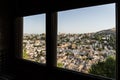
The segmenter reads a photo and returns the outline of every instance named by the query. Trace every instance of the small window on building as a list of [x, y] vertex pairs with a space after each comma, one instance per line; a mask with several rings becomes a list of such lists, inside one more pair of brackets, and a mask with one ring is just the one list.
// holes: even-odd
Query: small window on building
[[40, 15], [36, 15], [28, 16], [24, 17], [23, 36], [23, 59], [24, 59], [40, 63], [46, 63], [46, 46], [45, 39], [46, 41], [45, 26], [45, 14], [38, 14]]
[[111, 78], [115, 78], [115, 74], [116, 56], [116, 31], [115, 12], [115, 5], [113, 2], [112, 4], [108, 4], [104, 5], [90, 7], [77, 9], [70, 10], [58, 12], [58, 34], [57, 39], [58, 37], [57, 44], [57, 66], [63, 68], [76, 71], [81, 72], [88, 74], [93, 74]]

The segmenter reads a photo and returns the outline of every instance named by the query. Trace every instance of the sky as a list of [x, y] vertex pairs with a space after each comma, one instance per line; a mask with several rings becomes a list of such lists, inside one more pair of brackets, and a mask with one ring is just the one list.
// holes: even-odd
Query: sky
[[23, 29], [24, 33], [28, 33], [32, 34], [30, 33], [34, 34], [38, 34], [45, 33], [45, 27], [46, 27], [45, 23], [46, 19], [45, 21], [46, 17], [45, 16], [47, 15], [44, 14], [39, 14], [37, 15], [27, 16], [23, 18], [23, 26], [24, 28]]
[[[58, 34], [59, 32], [62, 33], [80, 33], [95, 32], [106, 29], [109, 29], [115, 27], [116, 24], [114, 23], [116, 22], [115, 19], [116, 19], [115, 16], [115, 3], [113, 3], [111, 4], [102, 5], [96, 6], [88, 7], [76, 9], [69, 10], [63, 11], [58, 12]], [[41, 14], [37, 15], [29, 16], [24, 17], [24, 33], [39, 33], [37, 34], [45, 33], [45, 14]]]

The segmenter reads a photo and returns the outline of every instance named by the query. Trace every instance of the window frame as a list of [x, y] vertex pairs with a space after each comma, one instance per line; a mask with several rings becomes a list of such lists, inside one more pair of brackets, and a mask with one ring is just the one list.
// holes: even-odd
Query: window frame
[[[87, 77], [90, 77], [97, 80], [111, 80], [111, 79], [99, 76], [98, 75], [86, 74], [79, 72], [74, 71], [61, 68], [57, 67], [57, 58], [56, 60], [57, 56], [57, 12], [60, 11], [74, 9], [72, 8], [68, 8], [70, 9], [55, 10], [51, 11], [47, 11], [45, 12], [46, 16], [46, 67], [48, 67], [50, 69], [55, 69], [59, 71], [62, 70], [60, 71], [64, 71], [79, 75]], [[18, 16], [16, 19], [15, 23], [17, 24], [14, 24], [18, 27], [15, 28], [16, 35], [15, 33], [16, 40], [15, 45], [16, 43], [16, 48], [15, 53], [17, 53], [16, 55], [17, 59], [19, 59], [25, 61], [27, 60], [23, 60], [22, 57], [22, 42], [23, 38], [22, 40], [23, 34], [23, 17], [25, 16]], [[120, 42], [119, 44], [118, 40], [119, 42], [118, 37], [119, 30], [118, 26], [120, 26], [120, 24], [118, 23], [120, 20], [119, 21], [120, 17], [119, 15], [120, 9], [119, 11], [118, 7], [120, 3], [114, 1], [114, 2], [111, 3], [115, 3], [116, 11], [116, 44], [117, 50], [116, 48], [116, 53], [120, 51], [118, 49], [119, 47]], [[118, 80], [118, 71], [119, 63], [118, 65], [119, 61], [118, 59], [119, 55], [117, 54], [116, 54], [116, 80]], [[44, 66], [40, 64], [42, 63], [38, 63], [30, 61], [31, 64], [37, 64], [39, 66]], [[103, 5], [104, 3], [100, 4], [96, 4], [99, 5]], [[36, 15], [33, 13], [28, 15], [34, 15], [32, 14]], [[74, 7], [77, 8], [82, 8], [80, 7]], [[110, 4], [108, 3], [110, 2], [106, 3], [104, 4]], [[89, 7], [93, 6], [95, 5], [91, 5]], [[41, 12], [40, 14], [42, 14]], [[39, 11], [38, 12], [39, 14]]]

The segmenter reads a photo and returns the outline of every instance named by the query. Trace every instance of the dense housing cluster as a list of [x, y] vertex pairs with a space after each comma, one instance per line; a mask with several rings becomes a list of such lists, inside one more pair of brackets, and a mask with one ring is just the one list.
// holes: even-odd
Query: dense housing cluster
[[[69, 69], [86, 73], [88, 73], [88, 71], [93, 63], [94, 64], [95, 64], [99, 62], [105, 61], [108, 56], [115, 56], [116, 52], [116, 47], [115, 43], [116, 43], [115, 37], [116, 37], [115, 33], [115, 29], [113, 28], [114, 29], [105, 30], [93, 33], [75, 34], [73, 34], [59, 33], [57, 39], [57, 66], [60, 67]], [[23, 54], [24, 58], [30, 60], [42, 63], [45, 63], [46, 61], [45, 57], [46, 59], [45, 38], [45, 34], [24, 34], [23, 39]]]

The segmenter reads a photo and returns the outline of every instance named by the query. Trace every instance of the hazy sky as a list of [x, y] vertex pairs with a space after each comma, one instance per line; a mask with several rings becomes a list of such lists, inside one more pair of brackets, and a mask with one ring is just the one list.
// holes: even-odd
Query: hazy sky
[[[115, 4], [106, 4], [108, 5], [104, 5], [89, 7], [77, 9], [69, 10], [58, 12], [58, 32], [65, 33], [80, 33], [91, 32], [95, 32], [100, 30], [107, 29], [115, 27], [116, 23], [115, 25]], [[37, 15], [24, 17], [24, 33], [45, 33], [45, 14], [39, 14], [41, 15]]]
[[23, 19], [24, 23], [23, 25], [24, 27], [23, 29], [24, 33], [45, 33], [45, 25], [46, 27], [45, 23], [46, 19], [45, 21], [46, 17], [45, 19], [45, 14], [39, 14], [41, 15], [36, 15], [24, 17], [24, 21]]

